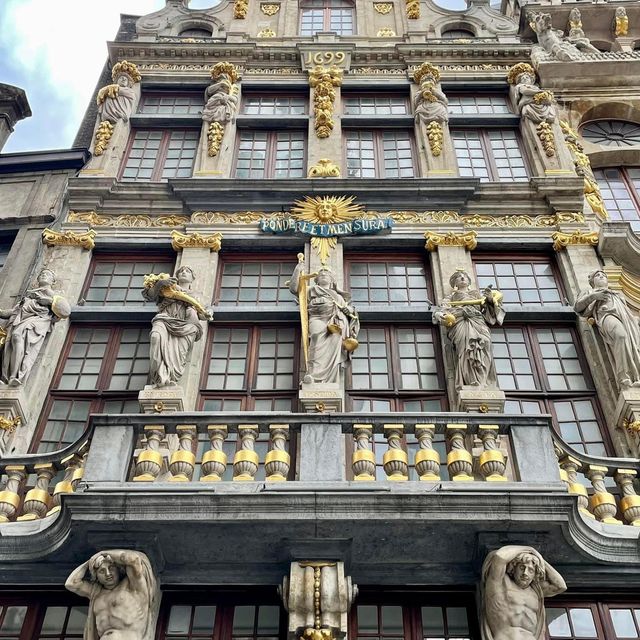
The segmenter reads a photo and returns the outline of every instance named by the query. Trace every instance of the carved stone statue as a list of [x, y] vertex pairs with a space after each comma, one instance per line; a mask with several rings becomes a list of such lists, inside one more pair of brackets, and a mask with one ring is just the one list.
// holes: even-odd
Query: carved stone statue
[[212, 83], [205, 91], [205, 99], [206, 103], [202, 113], [202, 120], [209, 125], [207, 130], [208, 148], [208, 155], [212, 157], [218, 155], [226, 124], [233, 121], [238, 103], [238, 87], [236, 83], [239, 77], [237, 69], [233, 64], [226, 62], [218, 62], [211, 70]]
[[519, 113], [537, 125], [543, 122], [552, 123], [557, 119], [557, 112], [553, 96], [550, 92], [542, 90], [536, 83], [535, 72], [532, 66], [523, 62], [512, 67], [508, 75], [508, 80], [512, 87], [512, 98]]
[[589, 38], [587, 38], [582, 28], [581, 13], [579, 9], [574, 8], [570, 11], [568, 27], [569, 25], [569, 33], [566, 39], [569, 43], [573, 44], [580, 51], [584, 53], [599, 53], [599, 50], [591, 44]]
[[624, 36], [628, 36], [628, 27], [629, 23], [627, 13], [625, 7], [617, 7], [615, 11], [614, 25], [614, 33], [616, 37]]
[[43, 269], [37, 277], [37, 287], [27, 290], [23, 297], [11, 310], [0, 310], [0, 318], [8, 319], [3, 328], [5, 334], [2, 355], [2, 381], [11, 386], [19, 386], [24, 382], [39, 354], [47, 334], [57, 320], [69, 317], [71, 309], [67, 300], [52, 289], [56, 281], [55, 274], [50, 269]]
[[197, 300], [188, 293], [195, 276], [191, 268], [184, 266], [178, 269], [174, 278], [167, 274], [149, 275], [145, 277], [142, 295], [147, 300], [157, 302], [159, 312], [153, 317], [150, 338], [150, 362], [149, 383], [156, 387], [174, 386], [181, 378], [190, 356], [193, 344], [202, 338], [202, 329], [199, 320], [210, 320], [211, 314]]
[[449, 117], [448, 108], [448, 100], [440, 86], [440, 74], [438, 69], [429, 63], [423, 63], [414, 73], [414, 80], [420, 84], [420, 90], [417, 94], [414, 100], [414, 114], [416, 122], [423, 122], [428, 123], [434, 121], [441, 123], [448, 122]]
[[533, 30], [537, 35], [538, 43], [551, 58], [562, 61], [571, 61], [581, 59], [581, 54], [574, 44], [566, 41], [561, 38], [561, 33], [552, 28], [552, 19], [550, 14], [536, 12], [528, 15], [529, 23]]
[[65, 584], [66, 589], [89, 599], [89, 610], [83, 640], [153, 640], [160, 597], [158, 584], [147, 556], [137, 551], [121, 550], [110, 550], [97, 553], [71, 573]]
[[482, 567], [481, 590], [481, 630], [482, 640], [544, 640], [546, 633], [544, 598], [553, 596], [566, 591], [566, 584], [558, 572], [542, 558], [539, 552], [531, 547], [510, 545], [488, 554]]
[[136, 65], [125, 60], [114, 65], [112, 72], [112, 77], [114, 84], [108, 85], [100, 89], [97, 96], [98, 112], [101, 121], [107, 121], [114, 125], [120, 120], [127, 122], [132, 112], [135, 95], [133, 85], [140, 81], [141, 77]]
[[444, 298], [440, 306], [434, 310], [433, 322], [443, 324], [447, 329], [447, 334], [452, 343], [456, 361], [455, 378], [456, 390], [468, 385], [479, 387], [497, 387], [496, 374], [489, 326], [502, 324], [505, 314], [502, 308], [502, 293], [489, 287], [482, 291], [469, 288], [471, 281], [470, 276], [463, 270], [458, 270], [451, 277], [449, 281], [453, 291], [450, 295]]
[[615, 369], [617, 380], [621, 387], [640, 386], [640, 321], [629, 309], [622, 293], [610, 289], [607, 275], [603, 271], [599, 270], [590, 274], [588, 279], [590, 288], [580, 293], [575, 302], [574, 308], [576, 312], [596, 325], [605, 344], [611, 361]]
[[[289, 282], [289, 288], [300, 304], [304, 351], [306, 359], [306, 374], [302, 380], [306, 383], [339, 383], [340, 372], [351, 358], [351, 352], [358, 347], [357, 337], [360, 327], [358, 312], [350, 305], [350, 295], [337, 287], [334, 276], [329, 269], [323, 268], [312, 274], [304, 274], [304, 254], [298, 254], [298, 263]], [[310, 286], [306, 285], [312, 277], [314, 283]]]

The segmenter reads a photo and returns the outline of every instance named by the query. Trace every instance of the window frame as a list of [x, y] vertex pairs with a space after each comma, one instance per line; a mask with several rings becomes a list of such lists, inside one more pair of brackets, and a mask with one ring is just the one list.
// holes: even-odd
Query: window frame
[[[118, 181], [131, 182], [160, 183], [174, 178], [163, 178], [164, 165], [167, 159], [167, 154], [172, 133], [180, 131], [185, 132], [197, 132], [198, 136], [198, 141], [195, 148], [196, 153], [191, 166], [192, 176], [200, 140], [200, 130], [194, 127], [185, 126], [177, 127], [155, 127], [143, 126], [131, 128], [123, 156], [117, 176]], [[135, 139], [136, 133], [144, 131], [162, 131], [162, 136], [158, 150], [154, 160], [154, 166], [150, 178], [125, 178], [123, 177]]]
[[[251, 127], [242, 128], [238, 127], [236, 134], [236, 139], [232, 161], [232, 169], [234, 179], [254, 180], [275, 180], [302, 179], [306, 177], [306, 170], [308, 159], [308, 135], [306, 130], [296, 128], [292, 129], [280, 128], [259, 129]], [[264, 174], [262, 177], [237, 177], [237, 165], [239, 158], [241, 135], [246, 132], [257, 133], [265, 133], [267, 137]], [[303, 145], [302, 172], [300, 177], [275, 177], [274, 173], [276, 170], [275, 164], [277, 151], [277, 134], [284, 133], [290, 134], [298, 132], [302, 134]]]
[[303, 33], [303, 27], [302, 18], [305, 10], [322, 9], [323, 13], [323, 26], [321, 32], [328, 32], [335, 33], [340, 36], [353, 36], [357, 35], [357, 26], [356, 5], [354, 1], [347, 0], [350, 6], [352, 21], [352, 32], [348, 34], [331, 31], [331, 9], [340, 9], [348, 7], [331, 7], [331, 0], [322, 0], [322, 7], [315, 7], [309, 4], [304, 1], [300, 3], [299, 10], [299, 18], [298, 23], [299, 35], [302, 37], [313, 37], [320, 31], [315, 31], [312, 33]]
[[[285, 91], [270, 91], [263, 89], [247, 89], [242, 95], [240, 107], [238, 113], [240, 123], [243, 119], [258, 118], [276, 118], [289, 117], [300, 118], [309, 116], [309, 97], [307, 93], [300, 91], [296, 91], [293, 88]], [[247, 98], [273, 98], [274, 100], [280, 98], [301, 98], [304, 103], [304, 112], [301, 114], [278, 114], [244, 113]]]
[[[629, 219], [622, 217], [618, 211], [609, 211], [612, 221], [630, 223], [633, 225], [640, 226], [640, 192], [638, 192], [633, 184], [632, 179], [628, 173], [628, 169], [638, 169], [640, 172], [640, 165], [636, 165], [620, 166], [610, 166], [594, 167], [594, 173], [600, 171], [604, 172], [609, 169], [614, 169], [618, 171], [621, 180], [636, 211], [636, 219]], [[606, 181], [606, 188], [609, 189], [609, 180], [603, 176], [600, 180], [597, 176], [594, 176], [601, 191], [603, 187], [602, 183]]]
[[[375, 116], [382, 115], [386, 120], [387, 125], [395, 118], [400, 118], [413, 117], [410, 98], [405, 92], [397, 91], [369, 91], [353, 87], [355, 88], [348, 88], [342, 92], [341, 96], [342, 108], [342, 114], [347, 118], [370, 118]], [[347, 113], [347, 100], [352, 99], [360, 99], [365, 97], [382, 98], [397, 98], [401, 99], [406, 109], [405, 114], [379, 114]], [[345, 127], [349, 129], [354, 127]]]
[[[147, 91], [143, 91], [137, 108], [136, 115], [145, 116], [158, 117], [183, 116], [194, 116], [201, 115], [205, 105], [205, 100], [201, 91], [188, 91], [184, 90], [178, 91], [166, 91], [151, 90]], [[175, 98], [184, 97], [194, 98], [197, 96], [200, 109], [198, 113], [175, 113], [174, 111], [165, 113], [160, 112], [154, 113], [143, 111], [148, 98], [152, 98], [175, 97]], [[140, 128], [147, 128], [145, 127], [137, 127]]]

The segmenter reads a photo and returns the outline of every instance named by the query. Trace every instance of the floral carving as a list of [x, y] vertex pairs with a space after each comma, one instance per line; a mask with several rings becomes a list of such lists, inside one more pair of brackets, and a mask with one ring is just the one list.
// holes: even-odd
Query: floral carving
[[341, 86], [343, 70], [335, 66], [327, 67], [317, 66], [309, 71], [309, 84], [314, 90], [314, 110], [315, 130], [318, 138], [328, 138], [334, 126], [333, 117], [333, 109], [336, 96], [335, 87]]

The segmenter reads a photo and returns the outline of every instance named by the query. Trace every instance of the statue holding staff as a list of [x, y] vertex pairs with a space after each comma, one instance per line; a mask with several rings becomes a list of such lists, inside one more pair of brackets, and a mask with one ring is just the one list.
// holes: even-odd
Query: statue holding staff
[[299, 302], [306, 373], [303, 379], [303, 383], [339, 383], [340, 371], [345, 367], [353, 351], [358, 347], [357, 337], [360, 325], [357, 311], [351, 306], [349, 294], [338, 288], [333, 274], [328, 268], [321, 268], [317, 273], [304, 274], [304, 256], [301, 252], [298, 256], [298, 263], [288, 284], [290, 290]]

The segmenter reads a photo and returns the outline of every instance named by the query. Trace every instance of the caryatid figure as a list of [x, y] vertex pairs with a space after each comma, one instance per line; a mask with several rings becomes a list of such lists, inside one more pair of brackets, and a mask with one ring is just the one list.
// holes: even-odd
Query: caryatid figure
[[574, 306], [575, 311], [597, 327], [604, 342], [610, 359], [615, 370], [617, 382], [622, 387], [640, 387], [640, 320], [629, 309], [622, 293], [610, 289], [607, 275], [603, 270], [597, 270], [588, 276], [590, 288], [579, 293]]
[[535, 71], [532, 66], [526, 63], [518, 63], [511, 68], [508, 75], [508, 82], [513, 86], [512, 97], [518, 112], [525, 118], [531, 120], [535, 125], [545, 122], [549, 124], [557, 120], [557, 111], [553, 94], [547, 91], [543, 91], [536, 83]]
[[66, 589], [89, 599], [89, 609], [84, 634], [84, 640], [153, 640], [160, 598], [159, 587], [150, 563], [146, 555], [137, 551], [123, 550], [109, 550], [97, 553], [71, 573], [65, 584]]
[[566, 591], [566, 584], [558, 572], [532, 547], [509, 545], [488, 554], [482, 567], [481, 590], [481, 630], [482, 640], [544, 640], [546, 636], [546, 628], [544, 599]]

